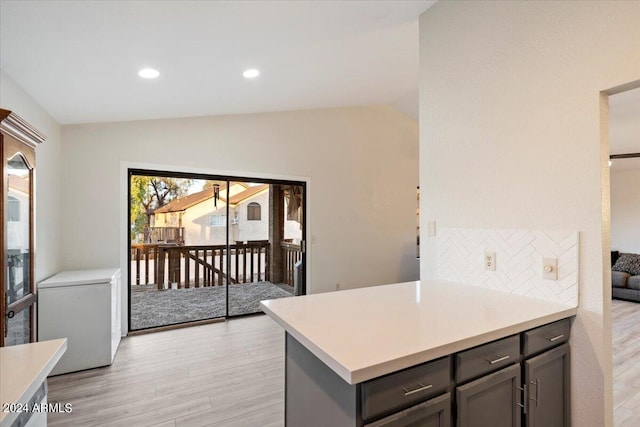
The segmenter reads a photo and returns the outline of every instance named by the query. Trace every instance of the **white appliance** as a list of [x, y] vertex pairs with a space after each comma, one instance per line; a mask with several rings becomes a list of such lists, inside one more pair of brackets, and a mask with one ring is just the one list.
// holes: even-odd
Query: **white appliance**
[[120, 294], [121, 290], [120, 269], [99, 269], [95, 270], [82, 270], [62, 272], [38, 284], [38, 340], [42, 341], [67, 337], [67, 350], [53, 370], [52, 375], [76, 371], [108, 365], [112, 363], [121, 338], [121, 317]]

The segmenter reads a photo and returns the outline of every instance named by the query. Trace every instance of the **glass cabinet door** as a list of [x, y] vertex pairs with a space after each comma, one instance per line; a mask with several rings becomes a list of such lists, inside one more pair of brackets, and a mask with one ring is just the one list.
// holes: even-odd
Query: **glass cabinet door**
[[13, 152], [10, 146], [5, 148], [5, 173], [6, 185], [4, 195], [5, 240], [5, 287], [4, 291], [5, 317], [4, 346], [27, 343], [33, 341], [34, 295], [32, 272], [32, 183], [32, 170], [24, 156], [18, 152]]
[[2, 197], [0, 197], [0, 253], [3, 264], [0, 285], [0, 347], [28, 343], [36, 340], [35, 312], [36, 292], [34, 278], [34, 186], [35, 148], [45, 140], [45, 136], [20, 117], [11, 111], [0, 108], [0, 152], [2, 156]]

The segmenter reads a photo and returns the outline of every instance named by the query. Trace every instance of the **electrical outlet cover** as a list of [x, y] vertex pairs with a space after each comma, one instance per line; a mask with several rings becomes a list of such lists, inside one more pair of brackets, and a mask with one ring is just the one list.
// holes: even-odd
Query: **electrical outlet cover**
[[485, 251], [484, 254], [484, 270], [487, 271], [496, 271], [496, 253], [491, 251]]

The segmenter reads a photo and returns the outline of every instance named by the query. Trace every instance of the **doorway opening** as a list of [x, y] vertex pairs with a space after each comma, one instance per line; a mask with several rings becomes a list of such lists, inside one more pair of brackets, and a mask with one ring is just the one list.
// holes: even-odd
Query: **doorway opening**
[[305, 214], [306, 182], [129, 169], [129, 271], [128, 278], [129, 300], [129, 332], [261, 313], [259, 301], [306, 294]]
[[640, 410], [636, 403], [640, 398], [640, 363], [636, 357], [640, 352], [640, 258], [640, 138], [640, 88], [619, 92], [609, 96], [609, 128], [610, 232], [611, 265], [606, 267], [612, 269], [606, 274], [611, 274], [611, 307], [614, 425], [637, 425], [640, 420]]

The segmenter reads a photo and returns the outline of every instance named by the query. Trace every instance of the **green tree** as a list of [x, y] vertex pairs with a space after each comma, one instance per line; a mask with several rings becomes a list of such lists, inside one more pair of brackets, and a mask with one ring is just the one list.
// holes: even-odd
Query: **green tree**
[[138, 233], [142, 233], [145, 228], [149, 226], [151, 216], [153, 211], [167, 204], [171, 201], [187, 195], [189, 188], [193, 183], [193, 179], [133, 175], [130, 182], [131, 194], [130, 212], [131, 218], [131, 238], [133, 239]]

